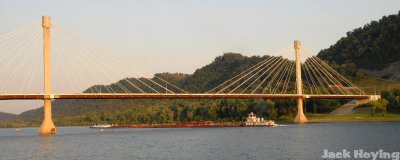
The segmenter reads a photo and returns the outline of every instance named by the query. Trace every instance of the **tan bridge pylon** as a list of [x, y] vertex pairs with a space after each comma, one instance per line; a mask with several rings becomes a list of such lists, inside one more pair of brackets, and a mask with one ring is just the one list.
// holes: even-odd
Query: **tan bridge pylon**
[[[301, 68], [301, 64], [300, 53], [301, 44], [299, 40], [295, 40], [294, 42], [294, 46], [296, 59], [296, 78], [297, 94], [299, 95], [303, 95], [302, 88]], [[294, 122], [297, 123], [306, 123], [307, 121], [307, 119], [303, 111], [303, 98], [298, 98], [297, 101], [297, 106], [298, 112], [295, 118]]]
[[52, 119], [51, 102], [51, 70], [50, 43], [50, 38], [51, 20], [49, 16], [44, 16], [42, 17], [43, 39], [43, 44], [44, 66], [44, 94], [47, 95], [44, 99], [44, 118], [39, 131], [40, 134], [54, 134], [56, 133], [56, 129]]

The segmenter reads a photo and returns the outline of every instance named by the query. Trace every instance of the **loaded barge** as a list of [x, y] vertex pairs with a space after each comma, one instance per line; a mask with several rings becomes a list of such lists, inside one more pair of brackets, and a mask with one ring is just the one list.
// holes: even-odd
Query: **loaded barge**
[[125, 125], [101, 125], [102, 126], [108, 126], [106, 127], [98, 127], [99, 125], [95, 125], [90, 127], [91, 128], [111, 128], [109, 129], [116, 128], [192, 128], [211, 127], [236, 127], [244, 125], [241, 123], [230, 122], [220, 123], [216, 123], [209, 121], [205, 121], [207, 122], [191, 122], [181, 123], [161, 124], [145, 124]]

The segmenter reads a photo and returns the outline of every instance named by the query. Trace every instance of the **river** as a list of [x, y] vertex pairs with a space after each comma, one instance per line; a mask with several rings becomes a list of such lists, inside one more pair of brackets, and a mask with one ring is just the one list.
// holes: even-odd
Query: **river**
[[400, 122], [354, 122], [352, 123], [310, 123], [303, 125], [296, 125], [292, 124], [276, 127], [244, 127], [222, 128], [169, 128], [125, 129], [107, 129], [101, 134], [98, 129], [90, 129], [86, 127], [58, 127], [58, 134], [49, 136], [41, 136], [37, 135], [38, 128], [22, 128], [19, 133], [13, 128], [0, 129], [0, 159], [13, 159], [17, 160], [30, 159], [69, 159], [110, 159], [114, 160], [123, 159], [191, 159], [197, 160], [206, 159], [269, 159], [321, 159], [325, 149], [332, 151], [362, 149], [366, 151], [377, 151], [381, 149], [388, 152], [400, 152]]

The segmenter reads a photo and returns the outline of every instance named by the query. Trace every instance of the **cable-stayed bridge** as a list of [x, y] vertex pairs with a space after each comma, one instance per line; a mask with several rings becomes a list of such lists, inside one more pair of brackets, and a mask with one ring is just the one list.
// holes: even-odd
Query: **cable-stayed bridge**
[[[301, 63], [300, 53], [312, 54], [301, 46], [300, 41], [295, 41], [294, 45], [283, 50], [282, 54], [288, 53], [296, 58], [292, 60], [280, 56], [268, 56], [232, 77], [223, 81], [215, 87], [201, 93], [194, 93], [185, 90], [159, 76], [148, 78], [141, 71], [133, 70], [129, 62], [110, 51], [87, 40], [81, 36], [55, 23], [51, 23], [50, 17], [43, 15], [41, 23], [37, 22], [0, 36], [0, 73], [1, 77], [0, 84], [0, 100], [44, 100], [44, 119], [39, 134], [53, 134], [57, 132], [51, 117], [51, 101], [55, 99], [224, 99], [228, 98], [241, 99], [259, 98], [272, 99], [297, 99], [298, 111], [295, 122], [301, 123], [308, 122], [303, 112], [303, 99], [377, 99], [380, 95], [368, 95], [361, 89], [322, 60], [315, 56], [311, 56]], [[54, 91], [51, 84], [56, 84], [61, 87]], [[37, 82], [44, 83], [43, 88], [38, 87]], [[132, 78], [133, 73], [143, 78]], [[44, 72], [38, 72], [41, 68], [43, 63]], [[115, 78], [123, 79], [115, 83]], [[76, 87], [75, 91], [67, 90]], [[50, 64], [55, 64], [54, 68]]]

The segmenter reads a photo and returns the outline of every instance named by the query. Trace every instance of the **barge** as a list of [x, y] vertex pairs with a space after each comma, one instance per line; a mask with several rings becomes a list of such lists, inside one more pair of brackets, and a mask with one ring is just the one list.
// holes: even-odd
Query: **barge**
[[265, 120], [262, 118], [257, 117], [252, 111], [248, 116], [246, 122], [228, 122], [216, 123], [211, 121], [199, 122], [184, 122], [180, 123], [158, 124], [143, 124], [125, 125], [111, 124], [113, 125], [107, 124], [100, 124], [89, 127], [91, 128], [95, 128], [104, 129], [111, 128], [109, 129], [116, 128], [195, 128], [216, 127], [240, 127], [244, 126], [248, 127], [269, 126], [277, 126], [277, 125], [274, 121], [270, 120]]
[[231, 122], [221, 123], [216, 123], [209, 121], [205, 121], [207, 122], [187, 122], [179, 123], [161, 124], [145, 124], [127, 125], [113, 125], [109, 128], [196, 128], [215, 127], [237, 127], [243, 125], [240, 123]]

